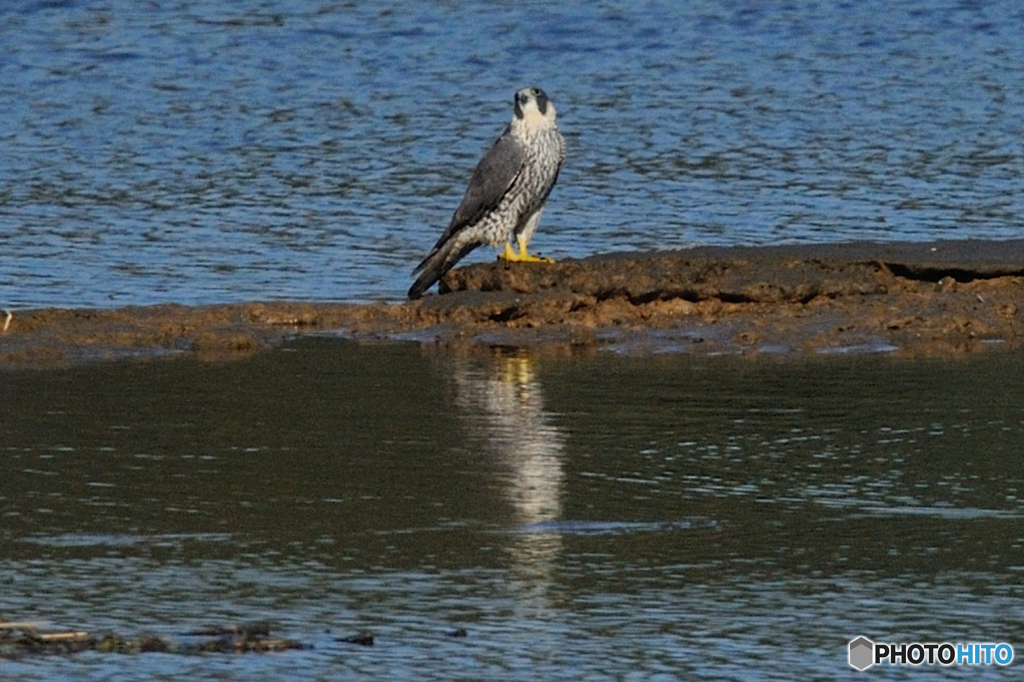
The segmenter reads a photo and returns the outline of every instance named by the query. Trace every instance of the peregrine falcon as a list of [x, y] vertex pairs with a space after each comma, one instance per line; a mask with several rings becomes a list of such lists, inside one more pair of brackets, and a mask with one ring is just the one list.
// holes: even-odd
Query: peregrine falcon
[[[412, 272], [420, 274], [408, 292], [409, 299], [417, 299], [462, 258], [477, 247], [487, 243], [498, 249], [504, 243], [504, 251], [498, 256], [510, 262], [552, 262], [527, 254], [527, 246], [539, 224], [542, 212], [565, 157], [565, 143], [557, 128], [555, 107], [544, 91], [536, 87], [519, 89], [514, 98], [514, 116], [500, 137], [495, 141], [475, 168], [465, 194], [450, 223], [430, 253]], [[510, 242], [514, 236], [520, 251], [514, 252]]]

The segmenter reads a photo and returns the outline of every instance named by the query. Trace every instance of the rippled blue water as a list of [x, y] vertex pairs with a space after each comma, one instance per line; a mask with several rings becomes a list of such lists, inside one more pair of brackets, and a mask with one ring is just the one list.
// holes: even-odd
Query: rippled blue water
[[[444, 227], [480, 154], [509, 118], [512, 92], [528, 82], [545, 87], [558, 106], [570, 153], [534, 247], [560, 258], [613, 250], [792, 241], [1017, 237], [1024, 213], [1020, 179], [1024, 174], [1024, 6], [1013, 1], [724, 2], [485, 3], [471, 2], [318, 3], [287, 0], [229, 3], [140, 3], [123, 0], [17, 0], [0, 5], [0, 306], [103, 306], [170, 301], [192, 303], [281, 298], [336, 300], [399, 299], [409, 284], [408, 273]], [[486, 248], [470, 258], [493, 258]]]

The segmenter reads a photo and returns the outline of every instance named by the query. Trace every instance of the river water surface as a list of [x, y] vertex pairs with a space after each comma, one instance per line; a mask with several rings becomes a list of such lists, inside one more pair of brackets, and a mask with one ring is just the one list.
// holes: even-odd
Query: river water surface
[[[265, 656], [83, 655], [0, 661], [4, 680], [100, 679], [737, 679], [860, 679], [847, 662], [847, 641], [861, 635], [882, 642], [1010, 642], [1019, 652], [1024, 545], [1022, 369], [1019, 355], [993, 353], [956, 360], [909, 361], [878, 356], [777, 359], [591, 356], [555, 357], [493, 351], [468, 355], [414, 344], [367, 345], [311, 337], [234, 363], [206, 364], [187, 358], [5, 373], [0, 390], [0, 611], [7, 619], [48, 621], [59, 627], [174, 637], [203, 625], [271, 620], [276, 633], [314, 648]], [[993, 680], [1012, 673], [1012, 668], [930, 669], [929, 675]], [[336, 641], [362, 630], [376, 636], [371, 648]], [[870, 675], [901, 680], [912, 670], [881, 667]]]
[[[543, 86], [557, 103], [570, 154], [534, 245], [555, 258], [611, 251], [716, 244], [1019, 237], [1024, 217], [1024, 5], [1014, 0], [874, 0], [806, 2], [719, 0], [627, 2], [325, 2], [298, 0], [204, 3], [116, 0], [9, 0], [0, 5], [0, 307], [113, 306], [173, 301], [187, 304], [269, 299], [368, 300], [401, 298], [410, 283], [409, 273], [446, 226], [478, 158], [510, 118], [512, 93], [528, 83]], [[486, 247], [469, 260], [493, 259]]]

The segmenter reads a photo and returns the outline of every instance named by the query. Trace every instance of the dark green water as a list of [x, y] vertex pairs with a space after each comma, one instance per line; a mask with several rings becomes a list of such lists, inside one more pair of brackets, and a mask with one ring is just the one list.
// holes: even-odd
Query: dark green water
[[[1013, 353], [918, 361], [866, 356], [804, 359], [540, 357], [493, 352], [459, 355], [413, 344], [363, 345], [330, 339], [304, 339], [244, 361], [210, 365], [187, 359], [0, 374], [0, 616], [12, 620], [47, 620], [60, 627], [172, 636], [200, 625], [270, 619], [277, 634], [315, 645], [311, 650], [262, 656], [83, 655], [0, 661], [0, 679], [387, 679], [833, 679], [859, 676], [847, 663], [847, 642], [860, 634], [881, 642], [1009, 642], [1019, 637], [1024, 560], [1022, 360]], [[1009, 677], [1013, 669], [930, 667], [931, 676]], [[362, 629], [374, 633], [377, 645], [363, 648], [335, 641]], [[901, 679], [914, 670], [882, 667], [866, 674]], [[458, 626], [468, 630], [465, 639], [444, 636]]]

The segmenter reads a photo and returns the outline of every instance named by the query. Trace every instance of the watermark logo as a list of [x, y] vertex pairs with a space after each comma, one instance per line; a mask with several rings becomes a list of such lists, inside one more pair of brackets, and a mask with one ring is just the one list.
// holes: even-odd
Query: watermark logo
[[890, 665], [940, 665], [944, 666], [959, 665], [991, 665], [1006, 666], [1012, 662], [1014, 655], [1013, 646], [1004, 643], [877, 643], [861, 636], [849, 641], [849, 664], [862, 672], [873, 665], [886, 663]]

